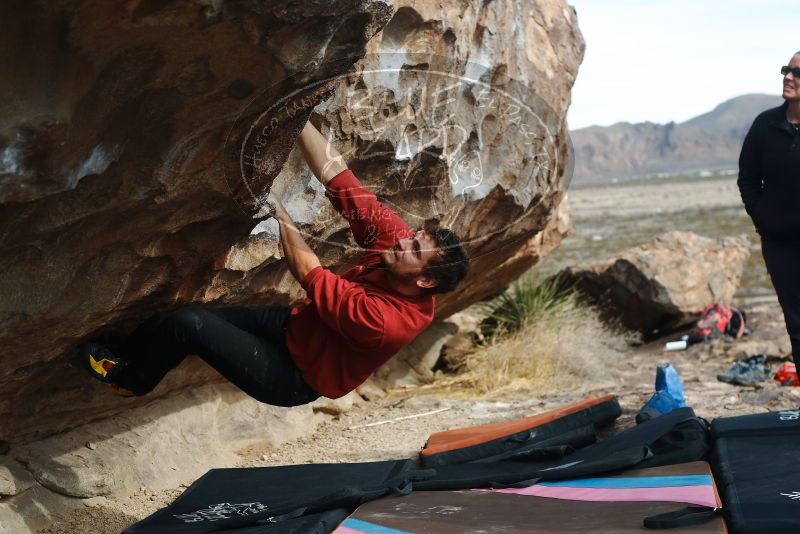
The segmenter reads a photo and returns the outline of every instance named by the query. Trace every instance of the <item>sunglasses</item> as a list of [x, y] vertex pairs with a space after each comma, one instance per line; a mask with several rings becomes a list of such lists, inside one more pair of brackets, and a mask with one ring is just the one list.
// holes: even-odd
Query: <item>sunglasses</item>
[[791, 72], [795, 78], [800, 78], [800, 67], [796, 67], [782, 66], [781, 69], [781, 75], [785, 76], [786, 75]]

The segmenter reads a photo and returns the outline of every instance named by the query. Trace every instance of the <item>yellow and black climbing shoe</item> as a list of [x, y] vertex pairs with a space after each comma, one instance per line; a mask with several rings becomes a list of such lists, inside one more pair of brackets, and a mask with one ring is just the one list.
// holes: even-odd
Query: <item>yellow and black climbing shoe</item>
[[80, 344], [79, 348], [80, 356], [91, 376], [104, 383], [117, 385], [115, 378], [119, 373], [127, 364], [123, 359], [115, 355], [108, 349], [102, 345], [92, 341]]

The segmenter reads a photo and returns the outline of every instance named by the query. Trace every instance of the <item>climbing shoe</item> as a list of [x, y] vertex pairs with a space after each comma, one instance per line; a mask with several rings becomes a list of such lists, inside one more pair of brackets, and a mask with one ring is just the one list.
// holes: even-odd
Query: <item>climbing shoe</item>
[[749, 386], [765, 380], [770, 377], [770, 370], [767, 364], [767, 355], [759, 354], [747, 358], [733, 363], [728, 370], [722, 373], [717, 376], [718, 380], [735, 385]]
[[81, 359], [91, 376], [100, 381], [109, 384], [116, 385], [115, 378], [127, 364], [123, 359], [115, 355], [108, 349], [102, 345], [93, 341], [89, 341], [80, 345], [79, 350]]
[[637, 414], [635, 418], [636, 423], [639, 424], [663, 414], [668, 413], [678, 408], [686, 406], [684, 395], [684, 387], [682, 382], [674, 367], [670, 364], [657, 365], [655, 384], [655, 392], [651, 398], [647, 401]]

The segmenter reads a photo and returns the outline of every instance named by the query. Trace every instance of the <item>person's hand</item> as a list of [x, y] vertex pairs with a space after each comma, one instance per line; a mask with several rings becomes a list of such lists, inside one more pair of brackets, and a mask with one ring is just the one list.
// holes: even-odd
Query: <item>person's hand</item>
[[286, 220], [291, 221], [291, 219], [280, 199], [273, 195], [270, 195], [266, 201], [266, 205], [268, 206], [270, 215], [280, 222]]

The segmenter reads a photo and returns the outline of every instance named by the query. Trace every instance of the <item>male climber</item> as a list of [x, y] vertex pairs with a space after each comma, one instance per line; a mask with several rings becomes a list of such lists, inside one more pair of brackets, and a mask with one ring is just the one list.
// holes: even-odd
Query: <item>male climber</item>
[[282, 406], [303, 405], [321, 396], [336, 398], [347, 394], [366, 380], [372, 372], [410, 342], [432, 322], [436, 294], [452, 291], [467, 274], [469, 260], [454, 232], [440, 228], [412, 230], [397, 214], [379, 202], [345, 165], [342, 157], [309, 121], [298, 138], [298, 144], [312, 172], [326, 186], [326, 195], [338, 212], [348, 220], [356, 241], [364, 251], [357, 265], [338, 276], [322, 266], [279, 201], [274, 204], [274, 216], [279, 223], [281, 244], [291, 273], [307, 293], [305, 301], [293, 307], [274, 306], [212, 308], [189, 305], [169, 314], [157, 314], [141, 324], [117, 351], [93, 341], [80, 345], [80, 356], [94, 378], [112, 385], [121, 394], [143, 395], [153, 390], [166, 374], [191, 353], [199, 356], [235, 385], [261, 402]]

